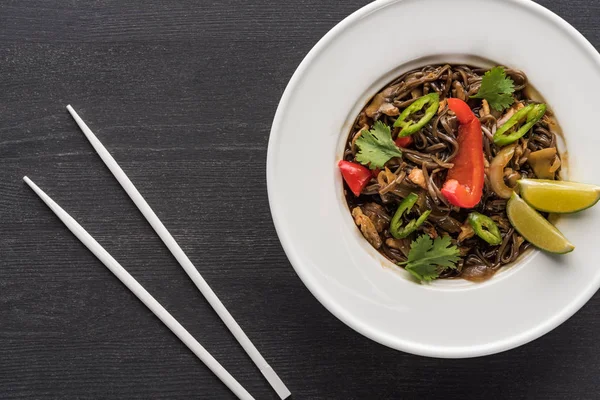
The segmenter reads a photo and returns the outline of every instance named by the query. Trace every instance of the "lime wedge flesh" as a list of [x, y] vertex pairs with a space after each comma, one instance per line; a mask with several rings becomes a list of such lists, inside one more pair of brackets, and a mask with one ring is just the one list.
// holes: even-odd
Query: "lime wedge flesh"
[[593, 185], [564, 181], [559, 181], [536, 179], [524, 179], [519, 181], [520, 194], [527, 203], [536, 209], [541, 211], [555, 213], [571, 213], [583, 210], [596, 204], [600, 198], [600, 187]]
[[562, 254], [571, 252], [575, 247], [563, 236], [561, 232], [517, 195], [513, 193], [507, 204], [506, 210], [509, 219], [514, 228], [528, 241], [535, 246], [541, 249], [549, 252]]

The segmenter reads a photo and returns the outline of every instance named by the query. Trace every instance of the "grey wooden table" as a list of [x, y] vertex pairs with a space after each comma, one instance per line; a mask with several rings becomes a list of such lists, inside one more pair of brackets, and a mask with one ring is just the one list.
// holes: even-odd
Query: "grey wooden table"
[[[269, 129], [279, 98], [298, 63], [319, 38], [345, 16], [365, 4], [365, 0], [231, 1], [43, 1], [4, 0], [0, 4], [0, 399], [153, 399], [174, 398], [229, 399], [233, 396], [111, 273], [94, 258], [20, 180], [26, 173], [86, 227], [258, 399], [276, 399], [274, 393], [102, 163], [64, 109], [71, 102], [114, 155], [237, 320], [298, 399], [600, 399], [600, 295], [596, 295], [579, 313], [548, 335], [518, 349], [485, 358], [462, 360], [439, 360], [403, 354], [370, 341], [342, 324], [317, 302], [295, 274], [279, 244], [268, 209], [265, 176], [265, 162]], [[600, 46], [600, 3], [596, 0], [544, 0], [540, 2], [568, 20], [594, 44]]]

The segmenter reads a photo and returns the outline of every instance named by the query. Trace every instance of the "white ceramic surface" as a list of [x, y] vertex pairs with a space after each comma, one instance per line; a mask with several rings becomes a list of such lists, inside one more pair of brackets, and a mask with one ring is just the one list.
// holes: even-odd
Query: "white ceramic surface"
[[480, 64], [480, 57], [523, 70], [553, 109], [565, 133], [571, 180], [600, 184], [600, 138], [596, 126], [597, 95], [600, 91], [600, 56], [586, 39], [561, 18], [533, 2], [516, 0], [396, 0], [375, 2], [352, 14], [323, 37], [300, 64], [283, 95], [274, 120], [268, 149], [267, 174], [270, 205], [276, 228], [285, 251], [300, 278], [323, 305], [346, 324], [369, 338], [396, 349], [420, 355], [451, 358], [480, 356], [510, 349], [530, 341], [553, 329], [572, 315], [596, 292], [600, 285], [599, 250], [594, 236], [600, 219], [600, 206], [560, 219], [557, 225], [576, 246], [575, 252], [561, 257], [533, 251], [514, 266], [499, 273], [491, 280], [478, 284], [460, 280], [419, 284], [408, 277], [406, 272], [395, 268], [364, 240], [352, 220], [342, 194], [342, 181], [336, 165], [341, 158], [344, 142], [354, 118], [371, 96], [387, 82], [407, 69], [433, 62], [464, 62]]

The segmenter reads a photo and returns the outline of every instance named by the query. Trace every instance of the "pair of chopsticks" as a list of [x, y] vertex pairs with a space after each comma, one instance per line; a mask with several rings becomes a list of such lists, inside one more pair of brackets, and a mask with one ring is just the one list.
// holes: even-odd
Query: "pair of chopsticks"
[[[216, 295], [136, 188], [108, 151], [69, 104], [67, 109], [103, 161], [183, 268], [246, 352], [282, 400], [292, 394], [275, 372], [261, 355]], [[72, 233], [124, 284], [229, 388], [239, 399], [254, 399], [185, 328], [142, 286], [73, 218], [26, 176], [24, 180], [61, 220]]]

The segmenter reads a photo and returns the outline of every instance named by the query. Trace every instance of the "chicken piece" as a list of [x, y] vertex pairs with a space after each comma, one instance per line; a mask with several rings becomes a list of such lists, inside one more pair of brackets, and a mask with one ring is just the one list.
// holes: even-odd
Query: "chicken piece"
[[369, 130], [369, 126], [367, 125], [363, 125], [361, 129], [356, 133], [352, 139], [351, 143], [351, 147], [353, 152], [357, 152], [358, 150], [356, 147], [356, 141], [362, 134], [362, 132], [366, 130], [367, 131]]
[[482, 102], [482, 107], [480, 111], [480, 117], [484, 117], [490, 114], [490, 109], [488, 101], [485, 99], [483, 99]]
[[392, 104], [390, 103], [384, 103], [379, 107], [379, 111], [384, 114], [388, 116], [398, 116], [400, 113], [398, 108]]
[[522, 150], [521, 155], [518, 159], [514, 158], [517, 160], [517, 165], [521, 166], [528, 160], [530, 153], [531, 155], [531, 151], [528, 147], [528, 145], [529, 139], [524, 138], [520, 138], [520, 146]]
[[464, 89], [462, 85], [459, 81], [454, 81], [452, 91], [453, 97], [457, 98], [461, 100], [466, 101], [467, 97]]
[[426, 190], [427, 190], [427, 184], [426, 184], [424, 175], [422, 170], [418, 168], [413, 168], [410, 173], [409, 172], [408, 178], [411, 182], [417, 185]]
[[373, 222], [377, 232], [381, 233], [383, 230], [389, 226], [390, 217], [385, 209], [380, 204], [374, 203], [366, 203], [361, 208], [364, 214]]
[[377, 94], [376, 94], [371, 102], [365, 110], [366, 115], [371, 118], [376, 120], [382, 113], [389, 116], [396, 116], [400, 114], [399, 109], [392, 104], [391, 105], [391, 100], [397, 88], [392, 86]]
[[549, 126], [550, 130], [556, 130], [558, 125], [554, 118], [548, 115], [548, 110], [543, 116], [540, 122], [544, 123]]
[[556, 171], [560, 168], [561, 164], [560, 158], [557, 155], [557, 151], [555, 147], [547, 148], [533, 152], [529, 156], [527, 161], [533, 170], [537, 178], [554, 180]]
[[369, 124], [369, 119], [364, 111], [362, 111], [359, 115], [358, 122], [357, 122], [359, 126], [362, 126], [364, 130], [364, 126], [367, 126], [367, 129]]
[[438, 111], [437, 113], [440, 114], [445, 108], [447, 104], [447, 100], [445, 99], [440, 101]]
[[394, 181], [399, 177], [395, 174], [386, 166], [377, 176], [377, 180], [379, 184], [382, 188], [386, 187], [394, 182]]
[[514, 154], [512, 159], [516, 160], [518, 161], [521, 157], [523, 154], [524, 150], [522, 146], [516, 146], [515, 149]]
[[385, 243], [387, 246], [393, 249], [398, 250], [406, 257], [407, 257], [410, 250], [410, 242], [412, 242], [408, 239], [402, 239], [388, 238]]
[[426, 223], [422, 225], [421, 228], [426, 234], [430, 236], [431, 239], [435, 239], [436, 238], [439, 236], [437, 231], [433, 225]]
[[381, 248], [382, 240], [373, 222], [370, 218], [365, 215], [360, 207], [357, 207], [352, 210], [352, 215], [357, 225], [360, 229], [363, 235], [371, 245], [377, 249]]
[[404, 247], [404, 240], [402, 239], [388, 238], [385, 243], [386, 243], [387, 246], [393, 249], [400, 250]]
[[466, 222], [460, 227], [461, 231], [457, 239], [458, 243], [460, 243], [474, 236], [475, 234], [474, 230], [471, 225], [467, 222]]

